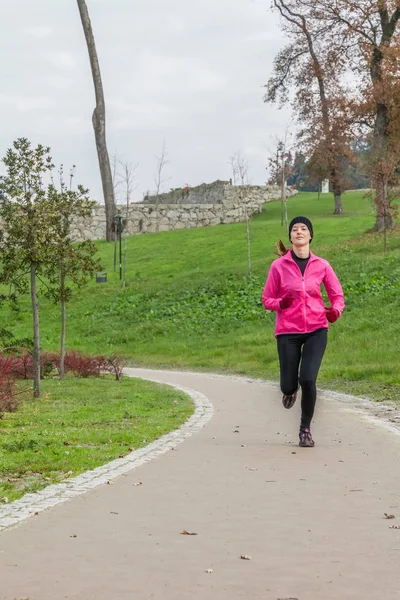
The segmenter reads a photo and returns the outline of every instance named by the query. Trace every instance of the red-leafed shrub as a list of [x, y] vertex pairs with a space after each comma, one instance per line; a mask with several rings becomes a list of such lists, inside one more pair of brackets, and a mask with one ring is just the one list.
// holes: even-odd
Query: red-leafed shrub
[[25, 391], [16, 390], [15, 375], [13, 375], [13, 370], [15, 363], [15, 357], [0, 355], [0, 419], [5, 412], [15, 412], [17, 409], [20, 402], [20, 397]]
[[[3, 362], [6, 360], [11, 374], [17, 379], [33, 379], [34, 374], [33, 365], [33, 357], [32, 352], [28, 349], [24, 348], [20, 352], [12, 354], [0, 354], [0, 369]], [[43, 352], [45, 353], [41, 353], [40, 361], [41, 379], [47, 376], [56, 369], [59, 361], [57, 354]]]
[[71, 372], [78, 377], [100, 377], [101, 371], [105, 369], [106, 359], [104, 356], [87, 356], [77, 351], [68, 351], [65, 356], [64, 365], [65, 373]]

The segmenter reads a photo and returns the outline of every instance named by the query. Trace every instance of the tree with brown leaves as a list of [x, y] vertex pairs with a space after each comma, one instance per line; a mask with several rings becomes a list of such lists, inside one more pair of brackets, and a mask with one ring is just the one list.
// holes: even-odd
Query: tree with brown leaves
[[[335, 199], [335, 214], [342, 214], [342, 177], [340, 167], [341, 157], [350, 155], [349, 150], [350, 129], [349, 124], [349, 113], [343, 88], [340, 83], [340, 78], [345, 68], [345, 63], [341, 55], [340, 48], [333, 46], [328, 42], [326, 27], [323, 21], [316, 19], [312, 9], [301, 0], [274, 0], [274, 5], [282, 18], [282, 28], [289, 37], [290, 43], [275, 57], [274, 72], [267, 84], [266, 102], [280, 101], [281, 105], [290, 101], [301, 127], [298, 138], [303, 150], [309, 157], [322, 150], [324, 161], [323, 169], [330, 179]], [[320, 169], [323, 164], [319, 161]]]
[[399, 94], [400, 89], [398, 77], [400, 56], [400, 0], [316, 0], [307, 0], [301, 3], [312, 19], [314, 29], [322, 31], [322, 37], [345, 66], [340, 76], [346, 76], [346, 94], [348, 107], [353, 113], [353, 117], [364, 133], [370, 131], [372, 139], [372, 149], [369, 156], [370, 172], [375, 188], [376, 218], [375, 230], [380, 231], [393, 225], [393, 217], [391, 207], [391, 187], [397, 183], [397, 175], [400, 164], [400, 117]]

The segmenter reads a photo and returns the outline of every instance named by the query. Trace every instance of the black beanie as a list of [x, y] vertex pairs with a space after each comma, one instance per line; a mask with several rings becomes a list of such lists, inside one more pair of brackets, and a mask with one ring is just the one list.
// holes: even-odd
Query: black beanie
[[311, 241], [313, 237], [313, 227], [311, 221], [307, 218], [302, 216], [298, 216], [298, 217], [293, 218], [289, 226], [289, 242], [291, 235], [291, 231], [294, 225], [298, 223], [302, 223], [306, 225], [310, 232], [311, 236]]

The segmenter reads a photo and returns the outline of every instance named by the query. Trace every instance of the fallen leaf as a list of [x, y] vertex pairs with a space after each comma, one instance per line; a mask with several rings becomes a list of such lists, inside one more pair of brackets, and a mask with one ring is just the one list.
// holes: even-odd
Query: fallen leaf
[[242, 555], [239, 557], [243, 560], [251, 560], [251, 556], [247, 555]]
[[209, 568], [211, 569], [206, 569], [206, 571], [205, 572], [209, 574], [213, 573], [213, 569]]
[[389, 519], [395, 519], [395, 515], [391, 514], [384, 513], [384, 518]]
[[294, 451], [293, 450], [291, 454], [294, 455], [297, 453]]
[[199, 535], [195, 532], [190, 532], [186, 530], [184, 530], [179, 534], [183, 535], [194, 536]]

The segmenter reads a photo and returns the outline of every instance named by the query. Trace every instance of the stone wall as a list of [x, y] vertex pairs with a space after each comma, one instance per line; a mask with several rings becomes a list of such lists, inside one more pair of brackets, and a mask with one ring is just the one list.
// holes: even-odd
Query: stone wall
[[224, 196], [224, 187], [231, 184], [229, 182], [221, 181], [217, 181], [210, 184], [204, 184], [194, 187], [186, 186], [182, 188], [176, 188], [167, 193], [156, 195], [145, 195], [143, 202], [145, 204], [156, 204], [158, 200], [158, 204], [209, 204], [222, 203]]
[[[167, 193], [158, 195], [146, 195], [142, 204], [184, 204], [223, 204], [227, 201], [235, 200], [239, 202], [256, 200], [261, 203], [280, 198], [281, 192], [279, 186], [257, 186], [249, 185], [237, 186], [225, 181], [217, 181], [210, 184], [203, 184], [199, 186], [193, 187], [188, 186], [174, 189]], [[297, 192], [287, 187], [287, 195], [290, 196]]]
[[[244, 221], [246, 217], [246, 208], [249, 217], [262, 211], [262, 206], [258, 203], [249, 203], [245, 205], [203, 204], [182, 204], [160, 205], [157, 211], [155, 205], [139, 203], [128, 208], [128, 216], [126, 220], [126, 207], [119, 207], [118, 210], [123, 214], [126, 221], [126, 231], [130, 234], [150, 233], [157, 231], [157, 219], [159, 224], [158, 231], [165, 231], [225, 224]], [[77, 219], [73, 228], [73, 237], [75, 241], [81, 241], [85, 239], [105, 239], [106, 221], [104, 206], [100, 205], [94, 211], [92, 218]]]
[[[261, 212], [265, 203], [269, 201], [280, 197], [280, 189], [263, 186], [233, 186], [225, 182], [217, 182], [208, 186], [198, 186], [197, 190], [191, 199], [201, 199], [201, 202], [173, 202], [168, 204], [159, 200], [159, 206], [155, 207], [154, 197], [149, 202], [130, 205], [128, 211], [128, 218], [126, 207], [117, 207], [125, 219], [125, 230], [130, 234], [157, 232], [157, 219], [159, 224], [158, 231], [165, 231], [232, 223], [246, 221], [246, 211], [248, 217]], [[103, 205], [98, 205], [90, 218], [76, 220], [73, 229], [73, 236], [75, 241], [105, 239], [106, 225], [105, 209]], [[161, 196], [165, 199], [176, 199], [176, 191]], [[204, 202], [204, 198], [213, 198], [214, 202]], [[288, 189], [288, 196], [298, 192]], [[200, 187], [205, 195], [200, 195]]]

